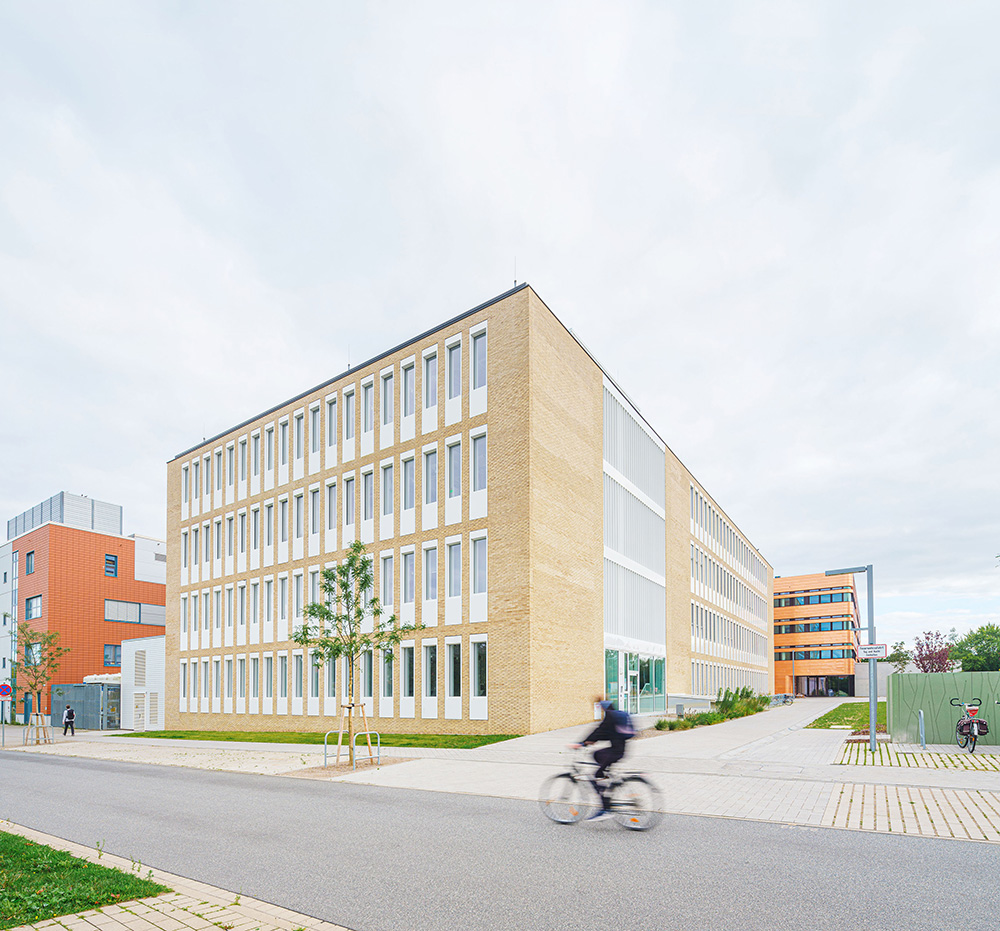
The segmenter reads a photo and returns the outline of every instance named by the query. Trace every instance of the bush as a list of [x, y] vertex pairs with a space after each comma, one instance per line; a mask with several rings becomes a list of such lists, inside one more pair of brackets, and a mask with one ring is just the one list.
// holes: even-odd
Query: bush
[[758, 713], [770, 707], [771, 695], [756, 695], [750, 687], [744, 687], [734, 692], [729, 689], [718, 691], [713, 711], [707, 712], [692, 713], [680, 719], [659, 719], [654, 726], [659, 730], [681, 730], [720, 723], [724, 721]]

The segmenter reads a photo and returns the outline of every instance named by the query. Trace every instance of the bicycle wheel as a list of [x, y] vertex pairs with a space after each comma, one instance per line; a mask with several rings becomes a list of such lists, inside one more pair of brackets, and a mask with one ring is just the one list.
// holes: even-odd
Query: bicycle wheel
[[627, 777], [613, 787], [611, 794], [610, 807], [619, 823], [630, 830], [648, 830], [657, 824], [661, 818], [659, 792], [654, 785], [642, 776], [635, 775]]
[[977, 722], [973, 722], [970, 724], [969, 745], [968, 749], [970, 753], [974, 753], [978, 735], [978, 726]]
[[547, 778], [542, 785], [539, 797], [539, 804], [544, 814], [553, 821], [564, 824], [575, 823], [586, 817], [593, 810], [593, 806], [588, 800], [591, 793], [590, 787], [570, 773], [564, 773]]
[[959, 748], [965, 749], [969, 740], [969, 736], [961, 732], [962, 721], [960, 720], [956, 726], [956, 738]]

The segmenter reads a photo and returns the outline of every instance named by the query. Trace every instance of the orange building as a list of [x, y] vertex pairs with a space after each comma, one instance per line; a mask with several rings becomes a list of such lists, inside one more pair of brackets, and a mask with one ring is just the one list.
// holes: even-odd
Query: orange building
[[774, 582], [774, 671], [775, 691], [805, 696], [824, 695], [854, 695], [855, 669], [860, 622], [856, 591], [852, 574], [828, 576], [819, 573], [799, 576], [776, 576]]
[[[61, 493], [8, 522], [8, 541], [0, 550], [0, 575], [3, 579], [0, 601], [12, 635], [7, 637], [7, 651], [23, 654], [23, 642], [18, 650], [18, 628], [28, 623], [35, 630], [59, 632], [59, 645], [70, 649], [61, 659], [54, 683], [82, 683], [87, 675], [120, 672], [122, 640], [163, 634], [165, 629], [165, 543], [150, 538], [121, 535], [121, 507], [80, 496]], [[50, 711], [48, 688], [42, 694], [43, 713]]]

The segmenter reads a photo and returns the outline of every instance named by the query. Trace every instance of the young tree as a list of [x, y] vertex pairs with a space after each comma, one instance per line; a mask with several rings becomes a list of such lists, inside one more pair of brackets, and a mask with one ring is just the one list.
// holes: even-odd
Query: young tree
[[901, 641], [892, 645], [892, 649], [885, 659], [879, 661], [889, 663], [893, 666], [896, 673], [902, 673], [913, 658], [913, 654], [909, 651], [905, 649], [905, 643]]
[[397, 646], [406, 634], [422, 629], [423, 625], [400, 625], [395, 615], [384, 618], [380, 601], [372, 596], [373, 578], [372, 561], [361, 542], [356, 541], [349, 547], [346, 560], [340, 565], [323, 571], [320, 588], [325, 598], [323, 602], [306, 604], [304, 611], [307, 621], [293, 633], [293, 641], [310, 650], [313, 664], [319, 666], [345, 657], [348, 662], [348, 692], [349, 696], [348, 731], [349, 761], [354, 764], [353, 715], [356, 704], [356, 664], [365, 651], [390, 651]]
[[69, 648], [59, 646], [59, 632], [37, 631], [29, 624], [22, 621], [18, 626], [18, 656], [23, 658], [16, 659], [13, 665], [13, 669], [16, 679], [25, 684], [36, 700], [35, 713], [40, 715], [42, 710], [42, 691], [54, 676], [60, 664], [61, 657], [69, 652]]
[[1000, 671], [1000, 626], [988, 624], [976, 630], [971, 631], [955, 643], [951, 652], [952, 659], [961, 662], [963, 672], [980, 671]]
[[922, 637], [915, 638], [915, 648], [913, 658], [914, 663], [921, 672], [947, 672], [951, 669], [950, 651], [955, 638], [954, 630], [948, 639], [938, 631], [931, 632], [927, 631]]

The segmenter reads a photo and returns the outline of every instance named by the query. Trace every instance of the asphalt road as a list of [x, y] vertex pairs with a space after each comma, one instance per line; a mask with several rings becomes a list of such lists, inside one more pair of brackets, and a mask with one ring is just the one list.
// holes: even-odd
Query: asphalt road
[[994, 879], [1000, 868], [1000, 846], [670, 815], [651, 833], [629, 833], [612, 822], [563, 826], [546, 821], [534, 803], [196, 770], [8, 753], [0, 754], [0, 817], [92, 847], [103, 841], [106, 851], [363, 931], [418, 931], [498, 929], [601, 931], [608, 929], [787, 931], [996, 929], [1000, 898]]

